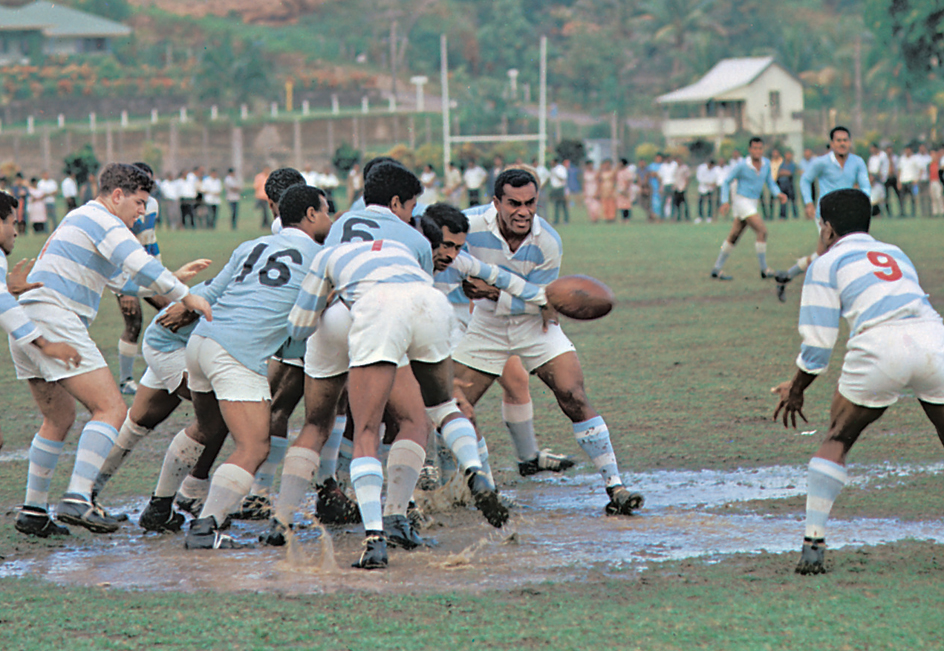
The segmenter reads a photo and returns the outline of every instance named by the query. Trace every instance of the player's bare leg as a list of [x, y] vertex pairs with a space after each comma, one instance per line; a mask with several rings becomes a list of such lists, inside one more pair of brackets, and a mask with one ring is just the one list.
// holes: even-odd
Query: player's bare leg
[[135, 358], [138, 353], [138, 342], [142, 325], [142, 308], [140, 299], [136, 296], [116, 295], [124, 321], [125, 327], [119, 339], [118, 346], [119, 370], [119, 385], [121, 393], [127, 395], [134, 395], [138, 387], [133, 377], [133, 367]]
[[795, 571], [799, 574], [819, 574], [825, 572], [824, 560], [826, 523], [832, 506], [848, 479], [845, 466], [846, 456], [864, 429], [884, 413], [886, 408], [871, 408], [855, 405], [836, 390], [832, 402], [830, 416], [830, 427], [825, 439], [809, 464], [808, 477], [808, 491], [806, 511], [806, 527], [801, 557]]
[[[502, 417], [514, 444], [518, 460], [519, 475], [528, 476], [544, 471], [562, 472], [574, 466], [574, 461], [565, 455], [556, 454], [547, 449], [539, 450], [534, 428], [533, 409], [529, 388], [529, 376], [518, 356], [511, 356], [506, 363], [498, 380], [503, 390]], [[479, 436], [480, 457], [484, 457], [482, 465], [486, 464], [487, 450], [484, 437]]]
[[767, 265], [766, 257], [767, 245], [766, 247], [767, 229], [761, 217], [757, 214], [746, 217], [745, 222], [755, 233], [756, 238], [755, 247], [755, 251], [757, 255], [760, 268], [760, 277], [763, 279], [773, 278], [777, 273]]
[[643, 504], [643, 496], [625, 488], [620, 477], [617, 462], [606, 423], [590, 403], [585, 391], [583, 374], [577, 354], [571, 351], [557, 356], [536, 369], [535, 373], [554, 393], [560, 407], [573, 424], [573, 430], [579, 446], [588, 455], [602, 477], [610, 500], [604, 511], [609, 515], [630, 515]]
[[737, 243], [746, 226], [745, 222], [736, 218], [733, 221], [731, 231], [721, 246], [721, 250], [710, 274], [711, 278], [724, 281], [732, 280], [731, 276], [722, 273], [722, 269], [727, 259]]

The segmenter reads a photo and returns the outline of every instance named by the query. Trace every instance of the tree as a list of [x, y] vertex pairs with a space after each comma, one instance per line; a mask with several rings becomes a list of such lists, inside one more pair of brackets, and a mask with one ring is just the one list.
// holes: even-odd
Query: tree
[[865, 4], [865, 16], [866, 24], [885, 47], [885, 56], [899, 55], [904, 64], [903, 81], [909, 92], [928, 85], [930, 81], [941, 81], [941, 67], [944, 62], [944, 4], [939, 0], [867, 0]]
[[100, 168], [100, 164], [90, 144], [86, 144], [80, 149], [66, 156], [64, 162], [63, 173], [67, 175], [73, 174], [80, 184], [86, 180], [89, 174], [96, 174]]

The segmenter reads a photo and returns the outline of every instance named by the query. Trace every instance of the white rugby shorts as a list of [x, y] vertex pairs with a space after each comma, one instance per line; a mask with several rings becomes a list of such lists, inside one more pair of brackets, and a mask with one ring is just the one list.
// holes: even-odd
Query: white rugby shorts
[[212, 339], [198, 335], [191, 335], [186, 350], [186, 357], [189, 387], [192, 392], [206, 393], [214, 392], [217, 399], [238, 402], [271, 401], [270, 387], [266, 375], [252, 371], [232, 357], [222, 346]]
[[63, 362], [44, 355], [40, 349], [31, 343], [16, 343], [10, 337], [10, 351], [15, 366], [17, 378], [22, 380], [36, 378], [40, 378], [48, 382], [52, 382], [84, 374], [108, 366], [103, 355], [89, 335], [87, 328], [78, 315], [61, 307], [45, 303], [27, 303], [22, 306], [27, 315], [37, 327], [44, 338], [51, 342], [65, 342], [74, 347], [83, 359], [78, 367], [68, 366]]
[[363, 366], [381, 362], [388, 362], [400, 365], [405, 357], [412, 361], [436, 363], [449, 357], [455, 345], [457, 332], [453, 308], [444, 294], [431, 285], [416, 283], [386, 283], [376, 286], [356, 301], [351, 310], [352, 322], [348, 338], [350, 367]]
[[944, 404], [944, 324], [935, 320], [904, 319], [876, 325], [849, 339], [838, 387], [839, 392], [853, 403], [864, 407], [879, 408], [893, 405], [906, 389], [910, 389], [922, 401], [935, 404]]
[[541, 314], [529, 314], [510, 316], [498, 316], [487, 310], [476, 308], [465, 334], [453, 354], [454, 360], [479, 371], [496, 376], [500, 375], [509, 357], [516, 355], [520, 357], [526, 369], [529, 373], [562, 354], [577, 350], [558, 324], [549, 325], [548, 331], [544, 332]]
[[732, 215], [734, 219], [745, 220], [752, 215], [759, 214], [759, 199], [751, 199], [738, 194], [734, 194], [732, 204]]
[[156, 350], [144, 341], [141, 346], [142, 356], [147, 364], [147, 368], [140, 382], [141, 385], [152, 389], [166, 391], [173, 394], [184, 382], [184, 375], [187, 371], [186, 358], [186, 347], [181, 347], [170, 352]]
[[348, 336], [352, 321], [350, 310], [342, 302], [338, 301], [326, 308], [322, 314], [316, 330], [308, 339], [304, 361], [305, 374], [316, 379], [333, 377], [347, 372], [349, 367]]

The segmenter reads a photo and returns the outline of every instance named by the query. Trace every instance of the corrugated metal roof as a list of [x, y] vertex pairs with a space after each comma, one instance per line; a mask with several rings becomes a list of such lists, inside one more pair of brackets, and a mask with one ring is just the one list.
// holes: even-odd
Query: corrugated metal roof
[[20, 29], [28, 27], [42, 30], [43, 34], [50, 37], [75, 37], [96, 38], [129, 36], [132, 32], [131, 28], [121, 23], [44, 0], [40, 0], [16, 9], [9, 9], [0, 15], [0, 29], [7, 29], [7, 18]]
[[657, 103], [666, 104], [705, 102], [731, 91], [749, 84], [774, 62], [774, 56], [766, 57], [752, 57], [725, 59], [720, 61], [699, 80], [693, 84], [657, 97]]
[[0, 7], [0, 31], [38, 30], [48, 26], [50, 24], [48, 20], [44, 19], [38, 19], [34, 16], [29, 16], [22, 14], [19, 10], [5, 7]]

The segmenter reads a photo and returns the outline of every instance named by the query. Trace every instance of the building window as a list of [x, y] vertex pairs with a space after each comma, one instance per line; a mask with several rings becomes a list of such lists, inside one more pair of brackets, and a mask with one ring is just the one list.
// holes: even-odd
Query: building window
[[769, 96], [769, 105], [771, 117], [775, 119], [779, 118], [781, 115], [781, 110], [780, 91], [770, 91]]

